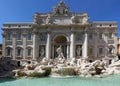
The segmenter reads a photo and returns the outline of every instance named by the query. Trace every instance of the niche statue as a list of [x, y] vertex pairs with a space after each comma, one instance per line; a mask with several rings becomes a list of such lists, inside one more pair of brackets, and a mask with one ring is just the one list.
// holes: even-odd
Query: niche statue
[[60, 58], [64, 59], [65, 58], [62, 51], [61, 46], [59, 46], [56, 51], [57, 51], [58, 55], [58, 58]]

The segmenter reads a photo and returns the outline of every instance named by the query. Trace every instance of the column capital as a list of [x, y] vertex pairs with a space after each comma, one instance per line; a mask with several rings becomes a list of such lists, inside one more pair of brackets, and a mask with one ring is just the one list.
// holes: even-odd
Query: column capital
[[2, 37], [6, 37], [6, 33], [2, 33]]
[[24, 38], [25, 37], [27, 36], [27, 33], [24, 33], [22, 34]]
[[51, 34], [51, 31], [47, 31], [47, 34]]
[[17, 33], [13, 33], [12, 36], [12, 37], [16, 37]]

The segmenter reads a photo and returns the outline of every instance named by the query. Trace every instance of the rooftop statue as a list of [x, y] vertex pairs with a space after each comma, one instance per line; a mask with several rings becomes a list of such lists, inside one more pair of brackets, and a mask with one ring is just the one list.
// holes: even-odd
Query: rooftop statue
[[69, 13], [69, 7], [65, 5], [66, 4], [62, 1], [57, 5], [59, 6], [54, 7], [54, 14], [59, 14], [64, 15], [65, 13], [65, 15]]
[[76, 15], [74, 13], [71, 18], [71, 20], [73, 24], [77, 23]]
[[48, 14], [48, 16], [46, 20], [46, 24], [52, 24], [53, 23], [53, 19], [52, 19], [50, 14]]
[[84, 17], [82, 21], [83, 25], [84, 24], [88, 23], [89, 18], [88, 17]]

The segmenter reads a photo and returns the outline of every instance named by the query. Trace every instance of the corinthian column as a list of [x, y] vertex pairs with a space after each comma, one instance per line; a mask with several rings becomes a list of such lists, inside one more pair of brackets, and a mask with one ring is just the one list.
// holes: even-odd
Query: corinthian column
[[82, 49], [83, 47], [82, 56], [83, 58], [87, 58], [87, 53], [88, 47], [87, 49], [88, 45], [88, 42], [87, 33], [84, 34], [84, 40], [83, 45]]
[[16, 56], [16, 52], [15, 54], [16, 48], [16, 33], [14, 33], [12, 38], [13, 44], [12, 42], [13, 50], [12, 54], [14, 61], [16, 58], [15, 59]]
[[37, 42], [37, 38], [36, 33], [34, 33], [33, 38], [33, 59], [35, 60], [37, 57], [37, 44], [36, 44]]
[[75, 35], [76, 34], [72, 33], [70, 39], [71, 44], [70, 45], [70, 58], [76, 57], [75, 56]]
[[27, 34], [25, 32], [23, 35], [23, 59], [26, 59], [26, 38]]
[[51, 40], [50, 33], [47, 34], [47, 38], [46, 51], [46, 58], [50, 58], [51, 56]]
[[5, 42], [6, 38], [6, 34], [4, 32], [2, 35], [3, 39], [2, 37], [3, 41], [2, 39], [2, 56], [5, 57], [6, 56], [5, 52], [5, 48], [6, 40]]
[[69, 58], [69, 45], [67, 45], [67, 58]]

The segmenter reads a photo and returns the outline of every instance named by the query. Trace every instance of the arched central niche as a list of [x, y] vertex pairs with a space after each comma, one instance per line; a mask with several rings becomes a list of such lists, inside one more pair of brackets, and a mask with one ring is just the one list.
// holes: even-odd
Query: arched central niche
[[67, 38], [64, 36], [57, 36], [54, 40], [55, 43], [67, 43]]
[[56, 52], [57, 48], [61, 46], [62, 50], [62, 52], [65, 58], [67, 55], [67, 38], [63, 35], [59, 35], [55, 37], [54, 40], [54, 47], [53, 51], [54, 55], [53, 56], [54, 58], [58, 57], [58, 53]]

